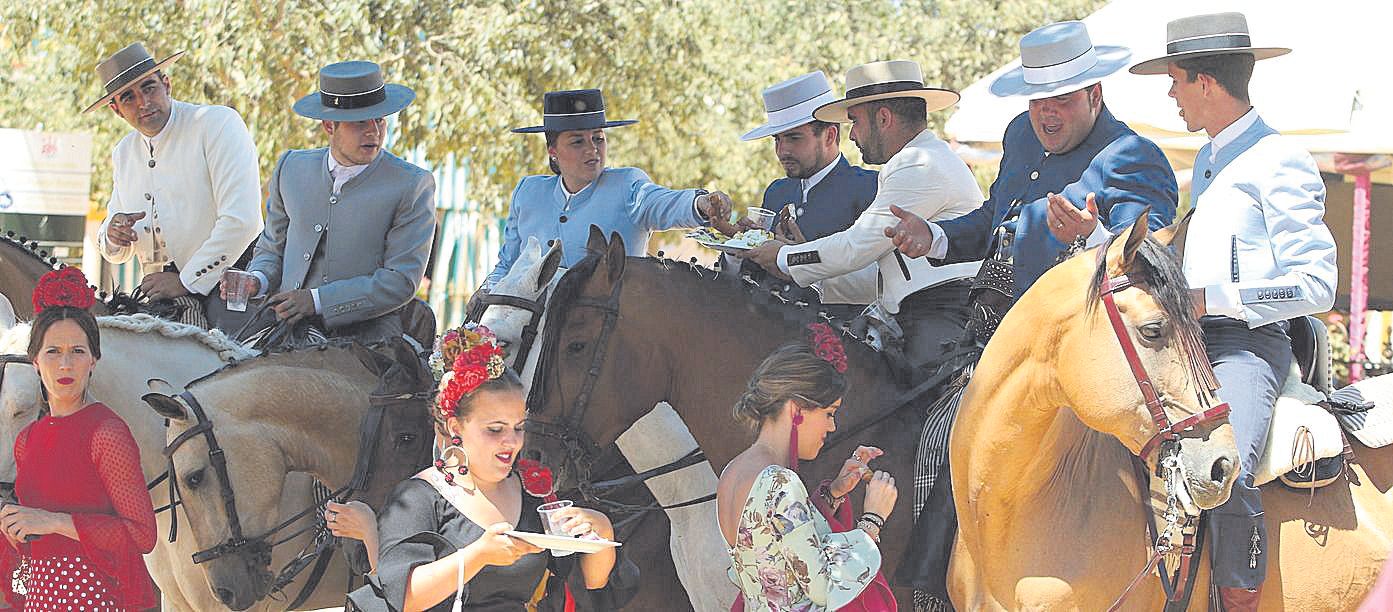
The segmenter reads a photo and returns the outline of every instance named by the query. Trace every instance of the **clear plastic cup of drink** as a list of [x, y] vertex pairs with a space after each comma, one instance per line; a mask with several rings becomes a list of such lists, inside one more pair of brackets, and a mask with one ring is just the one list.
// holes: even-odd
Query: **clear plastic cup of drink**
[[763, 208], [751, 206], [746, 212], [746, 216], [754, 225], [755, 229], [762, 229], [768, 231], [772, 231], [774, 221], [777, 216], [775, 212]]
[[245, 312], [256, 282], [256, 277], [248, 272], [232, 269], [224, 270], [222, 282], [227, 309], [236, 312]]
[[[538, 511], [541, 517], [545, 534], [567, 537], [571, 536], [562, 529], [563, 519], [554, 516], [559, 511], [573, 506], [573, 502], [569, 500], [561, 500], [553, 502], [545, 503], [538, 507]], [[564, 556], [573, 554], [573, 551], [551, 549], [553, 556]]]

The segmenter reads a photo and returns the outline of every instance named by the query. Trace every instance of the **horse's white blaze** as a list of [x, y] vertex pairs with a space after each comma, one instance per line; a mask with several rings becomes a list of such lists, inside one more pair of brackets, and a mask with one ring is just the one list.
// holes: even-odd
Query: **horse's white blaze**
[[[675, 567], [695, 610], [729, 610], [736, 594], [735, 586], [728, 578], [729, 556], [719, 529], [714, 501], [666, 511], [672, 528], [670, 545]], [[616, 443], [634, 469], [640, 472], [676, 461], [699, 446], [679, 415], [666, 403], [661, 403], [617, 438]], [[709, 462], [703, 461], [677, 471], [650, 479], [645, 483], [661, 505], [671, 505], [715, 493], [718, 479]]]

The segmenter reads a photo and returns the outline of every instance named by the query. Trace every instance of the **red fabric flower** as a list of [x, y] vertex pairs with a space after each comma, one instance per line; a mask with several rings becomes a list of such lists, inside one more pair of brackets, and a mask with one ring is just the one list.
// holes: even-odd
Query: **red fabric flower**
[[32, 304], [35, 315], [47, 307], [68, 306], [86, 310], [96, 302], [94, 291], [87, 283], [86, 278], [80, 270], [74, 267], [66, 267], [61, 269], [48, 272], [40, 278], [32, 297]]
[[845, 373], [848, 368], [848, 362], [844, 347], [840, 339], [832, 328], [824, 323], [814, 323], [807, 326], [811, 334], [811, 346], [818, 357], [830, 363], [840, 373]]
[[548, 503], [556, 500], [554, 480], [550, 469], [535, 461], [529, 459], [519, 458], [516, 463], [525, 490], [531, 495], [542, 498]]

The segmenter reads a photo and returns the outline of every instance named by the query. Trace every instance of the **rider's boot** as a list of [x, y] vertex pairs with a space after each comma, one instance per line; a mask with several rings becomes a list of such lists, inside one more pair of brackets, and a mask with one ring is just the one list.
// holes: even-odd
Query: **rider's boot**
[[1239, 587], [1217, 587], [1224, 612], [1254, 612], [1258, 609], [1261, 587], [1253, 589], [1247, 589]]

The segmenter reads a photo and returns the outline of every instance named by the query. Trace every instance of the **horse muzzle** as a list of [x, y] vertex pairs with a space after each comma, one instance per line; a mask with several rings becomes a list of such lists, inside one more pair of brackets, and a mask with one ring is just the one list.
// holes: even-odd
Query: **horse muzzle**
[[[1240, 460], [1230, 434], [1221, 436], [1211, 435], [1204, 439], [1188, 438], [1179, 440], [1180, 450], [1177, 456], [1180, 473], [1180, 484], [1176, 492], [1200, 510], [1207, 510], [1217, 507], [1227, 500], [1240, 472]], [[1226, 423], [1219, 428], [1226, 434], [1231, 431]]]

